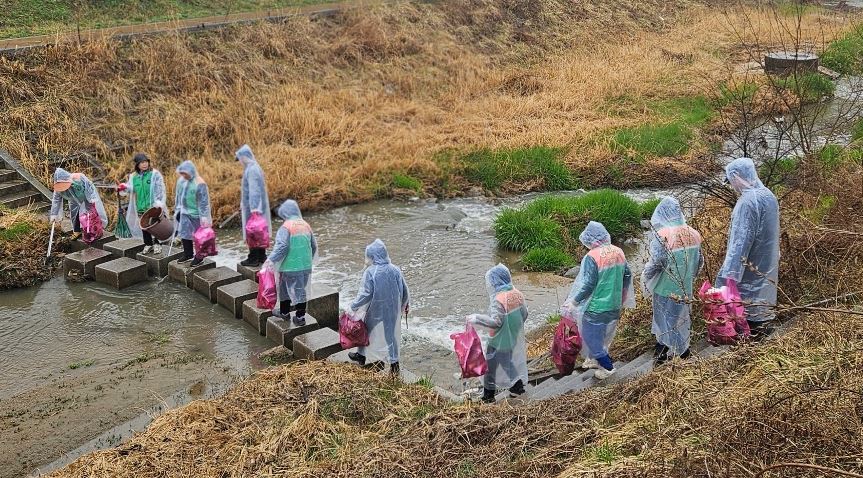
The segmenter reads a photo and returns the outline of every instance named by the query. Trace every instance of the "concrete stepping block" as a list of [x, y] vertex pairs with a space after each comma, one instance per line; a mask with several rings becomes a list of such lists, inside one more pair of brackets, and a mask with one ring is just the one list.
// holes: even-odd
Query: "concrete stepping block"
[[242, 276], [234, 270], [226, 267], [217, 267], [195, 272], [192, 277], [194, 291], [195, 290], [209, 299], [211, 303], [217, 303], [217, 291], [218, 287], [236, 282], [242, 280]]
[[294, 338], [301, 335], [318, 330], [320, 326], [316, 319], [307, 314], [305, 325], [297, 325], [290, 321], [272, 316], [267, 319], [266, 326], [266, 337], [277, 344], [282, 345], [292, 350], [294, 346]]
[[307, 298], [307, 313], [317, 319], [318, 323], [321, 327], [327, 327], [334, 330], [338, 330], [339, 308], [339, 294], [337, 290], [322, 284], [316, 283], [312, 283]]
[[81, 251], [68, 254], [64, 257], [63, 269], [64, 277], [68, 277], [70, 273], [80, 277], [95, 278], [95, 266], [105, 263], [114, 259], [111, 253], [95, 248], [88, 247]]
[[194, 274], [201, 271], [216, 268], [216, 263], [209, 259], [205, 259], [202, 263], [194, 267], [190, 266], [190, 262], [180, 264], [176, 260], [169, 262], [168, 269], [168, 273], [171, 279], [184, 285], [190, 288], [193, 288], [193, 278]]
[[100, 264], [95, 267], [95, 277], [97, 281], [107, 284], [115, 288], [122, 289], [143, 281], [148, 280], [148, 272], [147, 265], [143, 262], [134, 259], [123, 257]]
[[267, 322], [268, 318], [272, 316], [272, 311], [269, 309], [264, 309], [258, 308], [256, 298], [244, 302], [242, 308], [242, 315], [244, 320], [251, 325], [254, 329], [258, 331], [261, 336], [266, 336]]
[[105, 244], [103, 247], [104, 250], [112, 253], [117, 258], [125, 257], [134, 259], [144, 248], [145, 246], [142, 240], [131, 238], [126, 239], [118, 239]]
[[168, 275], [169, 263], [182, 257], [183, 255], [182, 251], [174, 250], [170, 255], [166, 255], [168, 248], [163, 248], [163, 254], [148, 254], [138, 253], [135, 258], [140, 261], [145, 262], [148, 266], [148, 270], [151, 276], [162, 278]]
[[[349, 357], [349, 353], [355, 352], [358, 350], [355, 346], [354, 348], [343, 350], [327, 357], [326, 361], [334, 363], [345, 363], [359, 366], [358, 362], [352, 361]], [[411, 382], [408, 382], [405, 380], [406, 384]]]
[[262, 267], [252, 267], [244, 266], [241, 264], [237, 264], [236, 268], [237, 272], [241, 274], [245, 279], [257, 282], [257, 273]]
[[93, 244], [89, 245], [85, 243], [79, 239], [72, 242], [71, 248], [75, 251], [80, 251], [85, 249], [91, 247], [99, 249], [103, 249], [106, 244], [114, 241], [118, 239], [114, 234], [110, 233], [104, 233], [102, 237], [94, 242]]
[[229, 310], [237, 319], [241, 319], [243, 312], [243, 303], [250, 299], [256, 298], [258, 286], [255, 282], [245, 279], [218, 287], [216, 293], [218, 303]]
[[320, 329], [298, 336], [293, 339], [293, 353], [296, 358], [302, 360], [316, 360], [325, 358], [342, 350], [339, 340], [339, 334], [334, 330], [327, 328], [320, 328]]

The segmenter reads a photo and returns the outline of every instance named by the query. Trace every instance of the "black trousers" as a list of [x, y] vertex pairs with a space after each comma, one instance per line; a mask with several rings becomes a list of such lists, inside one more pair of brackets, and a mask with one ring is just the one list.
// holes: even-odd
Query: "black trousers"
[[192, 240], [182, 239], [182, 243], [184, 255], [184, 259], [191, 259], [194, 255], [194, 244]]
[[154, 240], [154, 239], [150, 233], [146, 231], [142, 231], [143, 239], [145, 245], [148, 246], [153, 246], [154, 244], [158, 245], [161, 243], [157, 240]]
[[[282, 300], [279, 305], [280, 313], [284, 315], [288, 314], [290, 312], [291, 304], [291, 300]], [[304, 317], [306, 314], [306, 309], [307, 303], [298, 303], [296, 306], [296, 317]]]

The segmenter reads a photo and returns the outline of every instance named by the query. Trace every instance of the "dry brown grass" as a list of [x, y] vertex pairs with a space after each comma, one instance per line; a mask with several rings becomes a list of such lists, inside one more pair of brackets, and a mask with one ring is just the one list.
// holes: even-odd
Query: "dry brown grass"
[[[216, 216], [226, 216], [237, 206], [239, 169], [231, 154], [242, 143], [251, 143], [268, 174], [269, 189], [274, 198], [297, 197], [306, 208], [321, 208], [389, 194], [394, 170], [422, 178], [428, 191], [445, 195], [459, 192], [458, 167], [440, 159], [442, 151], [546, 145], [570, 147], [566, 162], [590, 185], [658, 185], [689, 176], [687, 161], [654, 160], [643, 164], [618, 164], [624, 175], [607, 176], [608, 165], [620, 162], [607, 141], [612, 130], [657, 120], [645, 104], [658, 99], [709, 93], [725, 74], [725, 64], [738, 61], [732, 24], [740, 19], [696, 0], [684, 2], [663, 0], [608, 2], [452, 0], [426, 4], [404, 2], [355, 10], [329, 20], [296, 19], [283, 25], [262, 24], [198, 36], [165, 36], [142, 39], [126, 45], [107, 42], [60, 46], [16, 60], [0, 60], [0, 108], [5, 120], [0, 128], [3, 145], [46, 180], [52, 168], [45, 160], [90, 150], [110, 165], [115, 180], [129, 169], [129, 155], [111, 153], [109, 145], [128, 145], [128, 150], [148, 150], [168, 176], [181, 159], [193, 159], [212, 186]], [[804, 33], [815, 39], [845, 26], [845, 19], [817, 13], [807, 16]], [[765, 31], [772, 32], [769, 10], [751, 13]], [[704, 136], [684, 160], [693, 161], [705, 155]]]
[[21, 210], [0, 209], [0, 290], [28, 286], [50, 279], [57, 264], [58, 254], [68, 249], [69, 241], [58, 229], [55, 234], [51, 260], [46, 260], [50, 227], [42, 218], [35, 214]]

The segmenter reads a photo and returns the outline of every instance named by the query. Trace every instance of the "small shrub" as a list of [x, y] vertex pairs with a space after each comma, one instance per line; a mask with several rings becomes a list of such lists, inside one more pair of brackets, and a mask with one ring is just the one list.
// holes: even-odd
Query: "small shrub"
[[409, 175], [405, 175], [397, 173], [393, 175], [392, 182], [392, 186], [397, 189], [401, 189], [410, 190], [417, 192], [422, 191], [423, 187], [422, 181]]
[[529, 250], [521, 259], [523, 264], [527, 270], [540, 272], [551, 271], [557, 271], [573, 265], [573, 259], [564, 251], [558, 248], [548, 247]]
[[840, 145], [834, 144], [827, 144], [821, 149], [816, 157], [820, 166], [825, 170], [832, 171], [843, 163], [845, 155], [845, 148]]
[[641, 218], [644, 220], [650, 220], [652, 216], [654, 211], [661, 201], [661, 198], [653, 198], [646, 201], [641, 204]]
[[561, 159], [564, 153], [561, 148], [537, 147], [496, 151], [484, 149], [470, 153], [462, 157], [464, 165], [464, 174], [467, 179], [481, 185], [487, 190], [496, 191], [511, 183], [542, 180], [542, 190], [555, 191], [573, 189], [577, 184], [569, 170]]
[[563, 247], [563, 240], [560, 225], [551, 219], [533, 216], [523, 211], [509, 209], [501, 212], [495, 220], [494, 229], [499, 245], [510, 250], [523, 251], [536, 248], [551, 247]]

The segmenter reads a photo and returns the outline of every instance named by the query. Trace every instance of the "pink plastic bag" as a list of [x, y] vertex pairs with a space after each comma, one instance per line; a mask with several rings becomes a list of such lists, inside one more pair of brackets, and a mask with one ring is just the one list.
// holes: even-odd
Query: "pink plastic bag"
[[101, 219], [95, 206], [91, 205], [89, 209], [84, 213], [79, 213], [79, 221], [82, 232], [82, 241], [89, 245], [93, 243], [102, 237], [104, 231]]
[[369, 338], [366, 324], [362, 321], [357, 319], [347, 312], [343, 312], [340, 316], [339, 321], [339, 338], [342, 349], [349, 349], [354, 347], [369, 346]]
[[709, 282], [705, 282], [699, 291], [699, 296], [703, 303], [703, 311], [708, 331], [708, 342], [714, 345], [731, 345], [749, 337], [750, 333], [749, 325], [745, 318], [745, 309], [735, 282], [728, 279], [726, 286], [719, 288], [713, 288]]
[[551, 354], [553, 362], [561, 374], [566, 375], [570, 375], [574, 370], [577, 357], [582, 347], [582, 341], [576, 323], [566, 318], [561, 318], [556, 330], [551, 348]]
[[245, 228], [245, 234], [246, 242], [249, 248], [258, 248], [265, 249], [269, 247], [270, 239], [267, 221], [261, 214], [253, 213], [246, 223]]
[[464, 332], [450, 334], [450, 338], [454, 340], [455, 344], [454, 348], [462, 373], [462, 379], [483, 376], [488, 371], [488, 365], [483, 353], [481, 341], [475, 329], [471, 326], [467, 325]]
[[201, 226], [196, 230], [193, 236], [195, 253], [196, 257], [205, 257], [217, 255], [216, 242], [216, 236], [214, 230], [210, 226], [205, 227]]
[[258, 284], [258, 291], [256, 301], [256, 307], [263, 309], [272, 309], [275, 307], [277, 300], [277, 296], [276, 281], [274, 272], [270, 268], [265, 268], [257, 272]]

